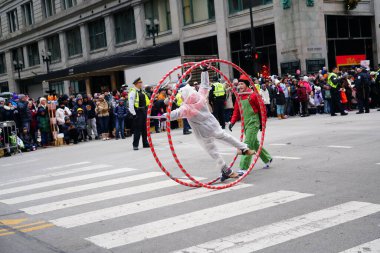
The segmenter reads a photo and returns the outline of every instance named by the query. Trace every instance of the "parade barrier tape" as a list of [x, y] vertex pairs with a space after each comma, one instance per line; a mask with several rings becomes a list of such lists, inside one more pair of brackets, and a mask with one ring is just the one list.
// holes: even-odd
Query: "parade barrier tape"
[[[261, 117], [262, 133], [259, 147], [249, 168], [244, 175], [233, 182], [223, 185], [215, 186], [211, 185], [216, 182], [219, 178], [213, 180], [209, 182], [205, 183], [200, 182], [191, 176], [184, 168], [180, 162], [174, 148], [171, 134], [170, 123], [170, 114], [174, 99], [178, 89], [183, 79], [191, 73], [195, 68], [212, 63], [223, 63], [231, 66], [244, 75], [248, 76], [247, 73], [238, 66], [226, 60], [214, 59], [209, 59], [198, 63], [190, 62], [178, 66], [169, 71], [160, 81], [156, 86], [151, 97], [151, 102], [148, 108], [147, 129], [148, 140], [153, 155], [157, 163], [163, 172], [171, 179], [182, 185], [190, 187], [203, 187], [211, 189], [225, 189], [235, 185], [241, 181], [251, 172], [259, 157], [263, 146], [266, 128], [266, 117]], [[186, 67], [190, 67], [181, 77], [178, 81], [169, 99], [166, 118], [168, 141], [173, 157], [180, 169], [193, 183], [185, 182], [172, 176], [169, 172], [162, 164], [158, 157], [153, 145], [150, 130], [150, 115], [155, 96], [162, 84], [172, 73], [181, 68], [185, 68]], [[244, 119], [239, 94], [233, 89], [232, 89], [237, 99], [241, 116], [242, 125], [240, 138], [242, 141], [244, 134]], [[261, 115], [266, 115], [266, 108], [262, 100], [260, 98], [259, 101], [260, 111]], [[210, 68], [222, 76], [231, 87], [232, 85], [228, 78], [219, 70], [213, 67]], [[259, 94], [252, 80], [249, 79], [250, 84], [256, 93]], [[232, 167], [237, 158], [236, 154], [230, 165]]]

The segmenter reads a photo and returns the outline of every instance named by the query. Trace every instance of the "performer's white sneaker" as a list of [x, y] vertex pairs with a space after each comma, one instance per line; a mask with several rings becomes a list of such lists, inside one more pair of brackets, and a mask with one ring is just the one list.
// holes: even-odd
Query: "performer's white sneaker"
[[268, 169], [269, 168], [271, 163], [272, 163], [273, 159], [270, 159], [270, 161], [264, 165], [263, 169]]

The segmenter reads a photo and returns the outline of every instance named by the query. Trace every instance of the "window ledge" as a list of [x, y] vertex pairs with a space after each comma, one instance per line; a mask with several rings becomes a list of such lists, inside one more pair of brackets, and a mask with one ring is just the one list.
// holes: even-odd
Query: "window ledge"
[[200, 21], [198, 22], [186, 25], [183, 28], [183, 30], [188, 30], [204, 26], [214, 23], [215, 23], [215, 19], [210, 19], [208, 20]]
[[[157, 38], [164, 37], [171, 34], [172, 32], [172, 30], [166, 30], [168, 31], [163, 31], [158, 33], [158, 36], [154, 37]], [[146, 40], [151, 39], [153, 38], [150, 36], [145, 36], [145, 38]]]
[[30, 66], [28, 67], [23, 69], [23, 71], [28, 71], [40, 68], [41, 67], [40, 64], [36, 64], [38, 65]]
[[107, 51], [107, 47], [102, 47], [104, 48], [101, 48], [90, 51], [90, 54], [95, 54], [101, 52]]
[[52, 61], [54, 60], [51, 61], [51, 65], [54, 64], [60, 63], [61, 61], [61, 59], [57, 59], [57, 60]]
[[73, 55], [68, 57], [68, 60], [71, 60], [83, 57], [83, 54], [82, 53], [80, 54]]
[[132, 39], [134, 40], [130, 40], [122, 42], [115, 44], [115, 48], [116, 46], [117, 48], [126, 46], [134, 44], [137, 42], [136, 39]]
[[7, 76], [7, 73], [0, 73], [0, 77], [4, 77]]
[[[271, 4], [267, 4], [254, 7], [253, 7], [252, 11], [255, 15], [255, 13], [259, 13], [264, 11], [273, 9], [273, 3]], [[231, 13], [228, 14], [228, 17], [237, 17], [242, 16], [249, 15], [249, 7], [248, 9], [244, 9], [240, 11], [238, 11]]]

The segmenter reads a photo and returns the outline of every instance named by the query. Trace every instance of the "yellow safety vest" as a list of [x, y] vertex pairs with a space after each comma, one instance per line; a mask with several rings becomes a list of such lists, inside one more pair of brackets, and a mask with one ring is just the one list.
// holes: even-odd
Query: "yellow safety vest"
[[213, 84], [214, 88], [214, 96], [217, 97], [224, 96], [225, 94], [225, 90], [223, 84], [216, 82], [218, 83], [215, 83]]
[[330, 73], [328, 77], [328, 82], [327, 82], [329, 86], [330, 86], [335, 89], [336, 87], [337, 89], [337, 84], [334, 84], [331, 79], [334, 75], [335, 78], [338, 76], [334, 73]]
[[[139, 96], [137, 90], [135, 88], [131, 88], [130, 91], [130, 92], [134, 91], [135, 93], [135, 98], [134, 105], [137, 109], [139, 106]], [[150, 100], [146, 93], [143, 91], [141, 92], [145, 95], [146, 105], [147, 106], [151, 105], [150, 104]]]
[[177, 106], [181, 106], [182, 102], [183, 102], [181, 93], [179, 92], [178, 92], [175, 97], [177, 101], [177, 103], [176, 101]]

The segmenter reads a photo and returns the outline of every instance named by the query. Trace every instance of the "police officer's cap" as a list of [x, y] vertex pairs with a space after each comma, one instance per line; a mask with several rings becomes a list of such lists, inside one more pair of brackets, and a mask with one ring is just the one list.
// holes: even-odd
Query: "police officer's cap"
[[141, 77], [140, 77], [139, 77], [133, 81], [133, 83], [134, 85], [143, 80], [141, 80]]

